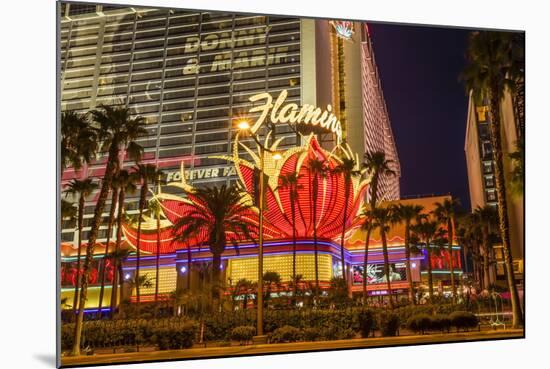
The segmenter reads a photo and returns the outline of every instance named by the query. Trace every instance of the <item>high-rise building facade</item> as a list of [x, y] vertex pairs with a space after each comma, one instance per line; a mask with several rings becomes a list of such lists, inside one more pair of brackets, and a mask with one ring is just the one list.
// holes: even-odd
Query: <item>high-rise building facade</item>
[[[394, 160], [395, 177], [382, 178], [379, 190], [379, 200], [399, 200], [399, 162], [366, 25], [359, 22], [345, 22], [344, 35], [338, 22], [287, 17], [166, 9], [82, 5], [70, 3], [60, 7], [60, 110], [86, 113], [103, 105], [128, 107], [132, 115], [144, 117], [148, 134], [137, 141], [144, 149], [142, 162], [155, 164], [165, 172], [167, 182], [178, 182], [184, 174], [187, 182], [195, 186], [225, 184], [238, 180], [235, 167], [222, 157], [232, 156], [238, 121], [244, 118], [254, 121], [261, 113], [250, 113], [250, 97], [267, 91], [275, 100], [284, 90], [288, 95], [284, 103], [300, 106], [307, 104], [331, 110], [343, 124], [342, 138], [361, 161], [365, 152], [384, 151], [388, 159]], [[70, 269], [79, 248], [83, 252], [87, 240], [98, 191], [87, 199], [80, 247], [74, 220], [65, 220], [61, 226], [62, 262]], [[173, 290], [182, 267], [174, 268], [180, 257], [177, 253], [163, 255], [161, 273], [163, 293]], [[105, 168], [106, 154], [101, 154], [95, 162], [76, 172], [70, 167], [63, 172], [62, 187], [73, 178], [93, 177], [101, 178]], [[308, 131], [297, 133], [288, 125], [276, 124], [274, 134], [281, 142], [279, 148], [283, 150], [299, 146], [306, 141]], [[108, 236], [107, 221], [111, 203], [107, 200], [96, 248], [97, 270], [101, 270], [102, 255], [107, 239], [114, 240], [115, 229]], [[314, 129], [321, 146], [330, 152], [338, 140], [337, 134]], [[128, 194], [125, 204], [126, 213], [137, 213], [139, 194]], [[333, 256], [322, 256], [328, 280], [332, 275]], [[67, 272], [62, 280], [69, 294], [74, 281]], [[240, 137], [239, 141], [252, 149], [256, 145], [251, 138]], [[239, 148], [239, 158], [251, 160], [250, 153]], [[122, 153], [123, 166], [128, 168], [135, 164]], [[162, 192], [178, 194], [178, 188], [163, 186]], [[278, 258], [273, 261], [280, 269], [289, 267]], [[227, 265], [236, 274], [237, 260]], [[264, 138], [267, 131], [262, 126], [258, 134]], [[243, 270], [250, 272], [242, 258]], [[133, 259], [125, 268], [132, 270]], [[312, 255], [303, 255], [304, 260], [310, 260]], [[185, 167], [185, 172], [180, 171], [181, 162]]]
[[[465, 144], [465, 150], [471, 206], [472, 211], [485, 205], [498, 206], [492, 144], [491, 140], [489, 107], [484, 104], [476, 104], [471, 94], [469, 98]], [[524, 227], [524, 199], [522, 194], [518, 194], [511, 191], [511, 180], [514, 164], [509, 155], [517, 150], [517, 144], [523, 134], [524, 124], [523, 108], [524, 104], [523, 90], [521, 87], [515, 95], [506, 90], [500, 106], [501, 120], [501, 136], [503, 153], [504, 175], [507, 188], [507, 196], [508, 214], [510, 225], [510, 238], [516, 278], [522, 278], [523, 273]], [[500, 278], [504, 278], [504, 271], [502, 247], [497, 245], [495, 249], [496, 273]]]
[[[168, 181], [178, 180], [180, 163], [184, 162], [190, 180], [194, 185], [224, 183], [236, 179], [235, 172], [225, 160], [212, 157], [230, 154], [236, 129], [233, 121], [242, 117], [255, 118], [247, 112], [251, 105], [249, 98], [256, 93], [268, 92], [275, 98], [284, 90], [288, 91], [287, 103], [311, 104], [323, 107], [330, 103], [345, 126], [345, 139], [362, 160], [362, 153], [379, 150], [395, 161], [396, 177], [381, 178], [380, 199], [394, 200], [399, 198], [399, 164], [366, 24], [353, 22], [350, 40], [341, 39], [330, 21], [254, 15], [162, 9], [72, 4], [61, 6], [60, 51], [61, 109], [84, 113], [104, 105], [128, 106], [131, 113], [146, 118], [148, 135], [137, 140], [144, 149], [143, 162], [156, 164], [166, 173]], [[63, 183], [74, 177], [102, 176], [106, 160], [104, 156], [77, 174], [70, 167], [64, 172]], [[289, 126], [277, 125], [276, 138], [282, 138], [281, 149], [294, 146], [301, 140]], [[62, 242], [72, 242], [76, 239], [73, 224], [67, 224], [62, 234]], [[320, 134], [320, 140], [330, 148], [335, 142], [334, 134]], [[87, 219], [92, 216], [95, 197], [91, 196], [85, 212]], [[129, 196], [127, 208], [131, 211], [137, 208], [137, 197]], [[101, 229], [99, 240], [106, 240], [106, 229]], [[132, 166], [132, 162], [126, 159], [125, 166]], [[82, 240], [88, 239], [86, 229]], [[253, 146], [253, 140], [244, 141]]]

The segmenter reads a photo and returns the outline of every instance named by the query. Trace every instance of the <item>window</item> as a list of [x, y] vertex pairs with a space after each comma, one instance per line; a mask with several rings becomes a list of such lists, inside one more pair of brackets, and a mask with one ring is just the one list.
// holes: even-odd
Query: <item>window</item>
[[496, 191], [494, 190], [487, 190], [486, 193], [487, 201], [489, 202], [493, 202], [497, 201]]
[[494, 178], [491, 174], [491, 176], [485, 176], [485, 187], [490, 188], [494, 187]]
[[488, 161], [489, 162], [483, 162], [483, 172], [486, 173], [492, 173], [492, 162]]

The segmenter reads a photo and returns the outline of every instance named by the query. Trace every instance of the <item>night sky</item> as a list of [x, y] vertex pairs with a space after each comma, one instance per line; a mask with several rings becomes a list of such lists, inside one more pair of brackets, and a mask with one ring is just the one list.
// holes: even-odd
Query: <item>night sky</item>
[[401, 193], [403, 197], [414, 195], [434, 194], [438, 195], [450, 193], [460, 199], [464, 209], [470, 208], [464, 146], [467, 111], [467, 99], [463, 86], [458, 77], [464, 66], [468, 31], [442, 28], [395, 25], [369, 23], [369, 28], [373, 43], [374, 52], [402, 169], [401, 184]]

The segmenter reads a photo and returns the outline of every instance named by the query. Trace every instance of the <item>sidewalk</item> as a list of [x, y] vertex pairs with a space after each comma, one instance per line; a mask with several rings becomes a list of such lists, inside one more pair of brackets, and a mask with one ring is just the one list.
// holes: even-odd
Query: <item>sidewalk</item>
[[61, 361], [63, 367], [82, 366], [97, 364], [113, 364], [192, 359], [200, 359], [262, 354], [273, 353], [288, 353], [329, 350], [378, 347], [436, 343], [465, 342], [471, 341], [507, 339], [524, 337], [524, 331], [520, 329], [509, 329], [505, 330], [495, 330], [441, 334], [434, 334], [378, 338], [340, 340], [334, 341], [325, 341], [305, 342], [224, 347], [196, 348], [177, 350], [108, 354], [74, 357], [63, 357]]

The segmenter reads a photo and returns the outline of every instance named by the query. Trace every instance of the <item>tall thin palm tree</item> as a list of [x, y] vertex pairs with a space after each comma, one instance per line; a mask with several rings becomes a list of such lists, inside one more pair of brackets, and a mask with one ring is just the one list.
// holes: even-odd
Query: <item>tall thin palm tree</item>
[[391, 285], [391, 281], [388, 250], [387, 245], [387, 234], [389, 231], [392, 224], [396, 222], [395, 212], [393, 207], [386, 206], [382, 206], [371, 210], [370, 212], [370, 216], [372, 220], [372, 228], [379, 230], [382, 242], [384, 263], [384, 273], [386, 280], [390, 308], [394, 308]]
[[[137, 164], [134, 168], [134, 175], [138, 178], [141, 185], [139, 204], [139, 210], [137, 234], [136, 249], [136, 272], [135, 270], [136, 280], [140, 280], [140, 262], [141, 256], [140, 247], [141, 229], [143, 216], [147, 203], [147, 196], [149, 189], [149, 183], [157, 181], [162, 174], [162, 171], [152, 164]], [[140, 285], [138, 282], [135, 286], [136, 290], [136, 303], [137, 301], [136, 309], [139, 314], [140, 306]]]
[[310, 196], [312, 207], [313, 234], [314, 244], [314, 259], [315, 281], [315, 291], [314, 295], [316, 304], [318, 302], [319, 292], [319, 277], [318, 254], [317, 224], [317, 204], [319, 188], [319, 180], [325, 178], [327, 170], [327, 161], [315, 158], [310, 160], [307, 168], [308, 170], [308, 175], [311, 183], [310, 190]]
[[482, 238], [482, 255], [484, 275], [483, 284], [485, 289], [489, 289], [490, 285], [494, 283], [493, 276], [491, 272], [493, 261], [493, 246], [492, 239], [493, 229], [498, 222], [498, 214], [494, 206], [490, 205], [486, 205], [483, 207], [479, 207], [474, 210], [474, 216], [480, 227]]
[[122, 107], [111, 107], [102, 105], [100, 109], [91, 111], [92, 118], [99, 131], [99, 138], [102, 142], [103, 147], [107, 153], [107, 162], [91, 224], [84, 262], [77, 320], [75, 326], [75, 334], [72, 355], [80, 355], [80, 348], [84, 310], [87, 298], [88, 278], [92, 261], [99, 229], [102, 222], [102, 216], [106, 201], [112, 184], [112, 180], [116, 172], [120, 168], [119, 157], [121, 150], [125, 150], [130, 158], [138, 161], [144, 149], [134, 140], [149, 133], [145, 128], [145, 121], [143, 117], [132, 117], [128, 108]]
[[[121, 249], [122, 239], [122, 225], [125, 214], [125, 204], [126, 194], [130, 194], [136, 192], [136, 183], [137, 179], [135, 174], [131, 173], [127, 170], [121, 169], [113, 179], [114, 185], [119, 189], [118, 194], [118, 208], [116, 222], [116, 233], [115, 250], [110, 254], [117, 255], [123, 255], [129, 251]], [[116, 306], [117, 298], [119, 287], [122, 288], [123, 278], [121, 261], [124, 259], [120, 258], [111, 258], [114, 273], [113, 275], [111, 295], [110, 305], [111, 317], [114, 317], [114, 313]]]
[[456, 301], [457, 289], [455, 281], [454, 264], [453, 251], [452, 246], [456, 221], [456, 217], [459, 210], [460, 204], [458, 200], [446, 198], [443, 202], [436, 202], [434, 212], [435, 218], [446, 227], [448, 238], [449, 267], [451, 279], [452, 300], [454, 304]]
[[[377, 206], [379, 184], [381, 179], [388, 176], [393, 176], [397, 173], [392, 169], [395, 163], [393, 160], [386, 159], [385, 153], [378, 151], [376, 152], [365, 153], [363, 166], [371, 176], [371, 182], [369, 187], [370, 197], [370, 201], [369, 205], [370, 209], [366, 209], [366, 212], [375, 210]], [[373, 219], [367, 216], [364, 226], [364, 230], [366, 231], [365, 248], [363, 268], [363, 302], [366, 303], [367, 299], [367, 277], [368, 255], [371, 231], [373, 227], [369, 224]]]
[[94, 160], [99, 148], [98, 133], [97, 129], [90, 125], [86, 115], [78, 113], [74, 111], [64, 111], [61, 116], [61, 167], [62, 173], [67, 167], [71, 166], [76, 170], [80, 170], [84, 163], [89, 164]]
[[476, 215], [472, 213], [466, 214], [460, 217], [458, 222], [457, 237], [461, 245], [464, 245], [465, 255], [466, 257], [466, 253], [470, 254], [472, 261], [474, 281], [478, 285], [483, 287], [482, 266], [482, 258], [481, 254], [482, 240], [481, 228]]
[[514, 93], [518, 84], [524, 77], [524, 45], [520, 37], [511, 32], [481, 31], [471, 33], [467, 52], [468, 64], [464, 70], [462, 77], [466, 85], [467, 92], [472, 94], [477, 103], [488, 102], [489, 108], [491, 138], [493, 159], [495, 166], [495, 178], [498, 206], [500, 233], [502, 241], [508, 287], [510, 292], [513, 315], [512, 327], [520, 327], [523, 323], [523, 319], [517, 286], [515, 280], [509, 230], [507, 191], [504, 174], [503, 153], [501, 138], [501, 105], [506, 89]]
[[419, 205], [409, 204], [411, 205], [404, 204], [400, 204], [395, 207], [395, 213], [399, 220], [405, 224], [405, 234], [404, 234], [406, 258], [406, 267], [407, 279], [409, 283], [409, 292], [408, 290], [409, 301], [414, 304], [415, 303], [414, 292], [414, 283], [412, 279], [411, 264], [411, 227], [413, 223], [420, 215], [423, 210], [423, 206]]
[[288, 189], [289, 191], [291, 210], [292, 233], [293, 235], [293, 257], [292, 261], [293, 265], [292, 272], [293, 294], [293, 305], [296, 301], [297, 284], [296, 283], [296, 252], [297, 246], [296, 223], [296, 204], [298, 197], [298, 190], [304, 187], [298, 183], [300, 176], [296, 172], [292, 172], [287, 174], [281, 175], [279, 178], [282, 183], [278, 186], [281, 188]]
[[81, 266], [82, 234], [85, 204], [86, 198], [90, 196], [98, 187], [98, 184], [91, 178], [87, 178], [83, 180], [72, 179], [67, 186], [65, 193], [66, 194], [78, 199], [77, 216], [77, 230], [78, 228], [77, 245], [78, 250], [77, 253], [76, 280], [74, 293], [73, 308], [73, 313], [77, 313], [77, 304], [80, 286]]
[[155, 302], [155, 317], [156, 317], [158, 305], [159, 284], [160, 264], [160, 246], [161, 242], [160, 238], [161, 222], [160, 223], [162, 211], [160, 201], [156, 198], [154, 198], [149, 201], [148, 205], [148, 209], [151, 214], [156, 220], [156, 233], [157, 237], [156, 242], [156, 263], [155, 286], [154, 300]]
[[411, 227], [412, 231], [416, 234], [419, 239], [423, 241], [427, 256], [428, 279], [429, 295], [430, 301], [433, 301], [433, 296], [434, 294], [433, 283], [432, 257], [434, 241], [443, 237], [444, 232], [445, 231], [439, 228], [439, 223], [428, 214], [421, 214], [417, 219], [416, 224]]
[[105, 279], [107, 272], [107, 264], [108, 260], [107, 257], [110, 251], [110, 244], [112, 232], [113, 227], [115, 219], [115, 213], [118, 201], [119, 184], [116, 180], [116, 173], [113, 179], [111, 187], [112, 191], [111, 202], [109, 210], [107, 233], [104, 256], [103, 257], [103, 266], [100, 271], [100, 290], [98, 306], [98, 318], [101, 319], [102, 313], [102, 308], [104, 296], [105, 283]]
[[202, 231], [207, 237], [207, 241], [213, 260], [212, 266], [213, 296], [218, 303], [220, 298], [219, 293], [222, 282], [220, 279], [221, 259], [228, 241], [227, 232], [241, 235], [246, 239], [252, 239], [250, 230], [256, 228], [246, 219], [251, 209], [236, 186], [229, 186], [223, 185], [219, 187], [207, 187], [195, 189], [193, 195], [196, 201], [190, 204], [192, 211], [177, 220], [173, 226], [173, 232], [175, 239], [184, 242], [189, 242], [190, 238], [199, 235]]
[[353, 188], [352, 179], [362, 173], [357, 168], [357, 162], [352, 158], [347, 158], [343, 157], [341, 162], [334, 168], [334, 172], [341, 174], [344, 178], [344, 182], [345, 186], [344, 191], [344, 206], [342, 224], [342, 230], [340, 244], [340, 251], [342, 274], [344, 285], [348, 286], [345, 265], [345, 255], [344, 251], [345, 235], [347, 227], [348, 215], [347, 217], [349, 199], [352, 193]]

